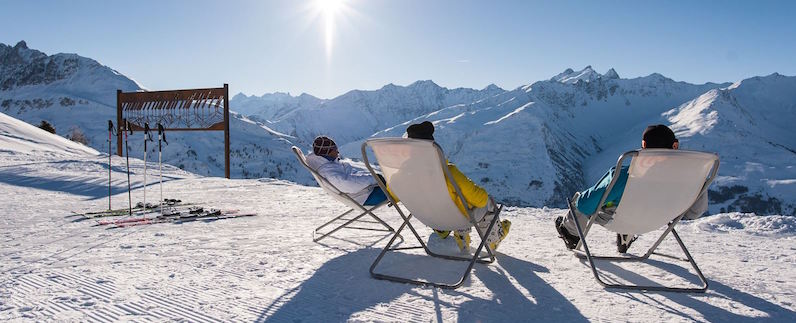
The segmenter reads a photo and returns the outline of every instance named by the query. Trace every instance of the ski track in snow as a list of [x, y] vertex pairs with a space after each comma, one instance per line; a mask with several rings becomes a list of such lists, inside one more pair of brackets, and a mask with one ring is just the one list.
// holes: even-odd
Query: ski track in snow
[[[311, 241], [311, 230], [345, 209], [319, 189], [276, 180], [232, 180], [198, 177], [169, 167], [164, 188], [166, 196], [222, 209], [233, 208], [259, 213], [256, 217], [172, 224], [147, 225], [116, 229], [91, 226], [94, 220], [75, 222], [69, 211], [99, 210], [108, 206], [98, 187], [85, 194], [86, 183], [102, 188], [107, 179], [106, 156], [38, 156], [0, 153], [0, 193], [3, 197], [0, 238], [0, 321], [170, 321], [211, 322], [234, 321], [389, 321], [398, 322], [455, 321], [584, 321], [588, 320], [655, 321], [794, 321], [796, 280], [793, 218], [724, 214], [683, 224], [679, 231], [710, 283], [707, 294], [646, 293], [606, 290], [598, 285], [585, 262], [573, 257], [556, 236], [552, 218], [565, 212], [559, 209], [509, 208], [502, 215], [513, 222], [511, 233], [500, 247], [496, 265], [477, 265], [463, 287], [450, 291], [371, 279], [367, 270], [389, 237], [383, 233], [342, 230], [317, 244]], [[687, 284], [698, 282], [686, 264], [659, 257], [650, 265], [599, 263], [611, 280], [641, 283], [648, 281]], [[389, 254], [378, 268], [383, 272], [407, 272], [413, 276], [453, 280], [465, 265], [414, 254]], [[113, 207], [123, 207], [127, 202], [124, 160], [114, 159]], [[595, 252], [614, 253], [612, 235], [596, 228], [591, 239]], [[431, 237], [429, 228], [414, 223], [433, 248], [456, 253], [454, 241]], [[133, 201], [141, 200], [141, 161], [131, 160], [135, 169]], [[400, 217], [388, 207], [376, 213], [396, 228]], [[654, 241], [655, 234], [646, 234], [631, 249], [639, 254]], [[670, 237], [663, 245], [664, 252], [676, 255], [679, 249]], [[147, 195], [153, 199], [159, 194], [158, 185], [149, 185]], [[156, 163], [148, 168], [150, 178], [157, 179]], [[413, 242], [407, 231], [405, 244]], [[22, 173], [26, 181], [16, 180]]]

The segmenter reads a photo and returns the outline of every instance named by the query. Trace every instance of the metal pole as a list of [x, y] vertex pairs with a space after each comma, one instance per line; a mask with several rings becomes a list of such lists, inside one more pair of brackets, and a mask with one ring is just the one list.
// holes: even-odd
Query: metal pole
[[224, 128], [225, 150], [225, 176], [228, 180], [230, 177], [230, 133], [229, 110], [229, 86], [225, 82], [224, 87]]
[[123, 115], [121, 98], [122, 96], [122, 91], [117, 89], [117, 127], [118, 125], [117, 132], [117, 153], [119, 157], [122, 157], [122, 138], [121, 134], [122, 130], [122, 113]]
[[129, 157], [128, 133], [128, 130], [132, 135], [132, 131], [130, 128], [129, 124], [125, 118], [124, 123], [124, 142], [125, 146], [127, 170], [128, 188], [129, 215], [132, 216], [131, 190], [130, 174]]
[[145, 216], [147, 206], [146, 201], [147, 179], [147, 144], [149, 132], [149, 128], [148, 123], [145, 123], [144, 134], [144, 152], [143, 156], [144, 160], [144, 171], [143, 200], [143, 208], [145, 212], [142, 213], [142, 217]]
[[158, 149], [159, 169], [160, 185], [159, 183], [160, 189], [160, 211], [161, 217], [163, 214], [163, 206], [164, 200], [163, 196], [162, 173], [162, 142], [166, 142], [165, 132], [164, 128], [161, 123], [158, 123]]
[[111, 164], [112, 146], [112, 140], [113, 124], [111, 120], [108, 120], [108, 129], [109, 133], [108, 142], [109, 149], [108, 147], [109, 155], [109, 164], [108, 162], [109, 170], [109, 183], [108, 187], [109, 193], [109, 205], [108, 210], [112, 210], [111, 203], [111, 194], [112, 196], [111, 180], [112, 162]]

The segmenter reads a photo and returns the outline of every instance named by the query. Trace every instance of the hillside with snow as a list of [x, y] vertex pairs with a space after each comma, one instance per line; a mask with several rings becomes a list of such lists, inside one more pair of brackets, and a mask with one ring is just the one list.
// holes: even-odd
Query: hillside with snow
[[[393, 126], [372, 136], [401, 136], [409, 124], [429, 120], [436, 125], [435, 138], [442, 146], [450, 160], [458, 164], [473, 179], [504, 201], [515, 205], [552, 206], [563, 207], [568, 197], [599, 179], [623, 152], [640, 148], [641, 134], [647, 125], [660, 123], [672, 125], [681, 141], [681, 148], [717, 152], [721, 158], [720, 178], [711, 190], [711, 213], [736, 210], [766, 214], [796, 214], [793, 136], [786, 136], [788, 120], [794, 120], [796, 78], [777, 75], [747, 79], [735, 84], [692, 84], [674, 81], [658, 74], [632, 79], [621, 79], [613, 69], [603, 75], [588, 67], [580, 71], [567, 70], [547, 81], [541, 81], [474, 103], [448, 107]], [[714, 107], [722, 112], [700, 114], [701, 108], [689, 108], [713, 94], [726, 92], [735, 95], [732, 106]], [[345, 155], [358, 154], [362, 140], [343, 146]], [[717, 129], [710, 126], [716, 120], [725, 120]]]
[[[312, 229], [347, 209], [318, 188], [270, 179], [231, 179], [198, 176], [167, 165], [164, 169], [164, 195], [211, 207], [258, 213], [254, 217], [181, 223], [164, 223], [113, 229], [95, 225], [95, 220], [78, 221], [74, 213], [107, 208], [107, 156], [0, 114], [0, 208], [4, 213], [0, 220], [0, 321], [48, 321], [180, 321], [203, 322], [249, 321], [296, 322], [338, 321], [419, 322], [437, 321], [492, 322], [550, 321], [653, 321], [790, 322], [796, 317], [793, 239], [796, 235], [796, 217], [727, 213], [682, 223], [677, 229], [710, 283], [706, 294], [616, 291], [599, 286], [585, 263], [572, 255], [558, 238], [551, 222], [565, 210], [508, 207], [500, 215], [512, 221], [511, 233], [499, 248], [496, 264], [477, 264], [461, 289], [444, 290], [372, 279], [367, 270], [389, 237], [385, 233], [342, 230], [319, 243], [312, 242]], [[619, 282], [692, 285], [699, 282], [684, 261], [654, 256], [651, 264], [597, 264], [612, 279]], [[426, 278], [449, 280], [464, 269], [463, 263], [434, 259], [412, 251], [385, 257], [386, 270]], [[125, 159], [113, 156], [110, 166], [114, 208], [127, 204]], [[139, 202], [145, 189], [156, 196], [158, 185], [142, 186], [143, 160], [131, 158], [133, 200]], [[440, 239], [418, 221], [413, 223], [435, 252], [458, 254], [454, 241]], [[612, 234], [595, 227], [591, 235], [593, 250], [606, 254], [615, 254]], [[638, 255], [654, 242], [655, 233], [643, 235], [629, 250]], [[384, 207], [375, 213], [396, 228], [401, 217], [391, 208]], [[677, 244], [670, 238], [662, 244], [662, 252], [679, 256]], [[157, 177], [156, 163], [150, 163], [147, 172], [151, 179]], [[416, 244], [405, 235], [402, 247]]]
[[0, 135], [3, 139], [3, 144], [1, 150], [5, 153], [13, 155], [16, 154], [28, 154], [32, 153], [46, 155], [64, 156], [75, 155], [99, 155], [99, 152], [91, 148], [59, 136], [54, 135], [44, 130], [19, 120], [0, 113]]
[[[674, 127], [684, 148], [717, 152], [723, 160], [719, 178], [711, 189], [711, 213], [741, 211], [762, 214], [796, 214], [796, 176], [793, 163], [796, 147], [788, 125], [794, 120], [796, 78], [776, 74], [729, 83], [693, 84], [675, 81], [656, 73], [644, 77], [623, 78], [612, 68], [602, 75], [589, 66], [577, 71], [568, 69], [550, 78], [507, 91], [493, 85], [480, 90], [443, 88], [431, 81], [420, 81], [404, 86], [390, 84], [373, 91], [354, 90], [333, 99], [320, 99], [307, 94], [276, 93], [259, 96], [236, 95], [231, 99], [232, 119], [232, 176], [240, 178], [277, 178], [314, 186], [311, 176], [297, 165], [289, 146], [296, 145], [309, 150], [311, 139], [320, 134], [333, 136], [345, 157], [359, 159], [361, 142], [370, 137], [401, 136], [407, 125], [428, 119], [438, 127], [435, 136], [452, 162], [501, 201], [516, 206], [563, 206], [565, 199], [598, 179], [622, 152], [639, 148], [642, 129], [648, 124], [661, 123]], [[144, 90], [136, 82], [93, 60], [72, 54], [45, 55], [20, 43], [15, 46], [0, 45], [0, 111], [35, 125], [47, 119], [63, 137], [77, 128], [86, 133], [90, 147], [107, 152], [106, 119], [115, 119], [115, 90], [133, 91]], [[164, 149], [164, 162], [203, 176], [223, 176], [223, 139], [221, 133], [169, 133], [170, 145]], [[143, 158], [142, 134], [135, 134], [131, 141], [131, 156]]]

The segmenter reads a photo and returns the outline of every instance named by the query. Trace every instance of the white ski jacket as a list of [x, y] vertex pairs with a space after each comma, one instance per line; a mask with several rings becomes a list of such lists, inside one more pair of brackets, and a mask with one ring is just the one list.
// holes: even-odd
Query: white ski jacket
[[358, 203], [362, 204], [377, 185], [376, 182], [367, 170], [360, 169], [338, 159], [330, 161], [324, 157], [311, 153], [306, 156], [306, 160], [309, 166], [316, 171], [338, 189], [347, 194]]

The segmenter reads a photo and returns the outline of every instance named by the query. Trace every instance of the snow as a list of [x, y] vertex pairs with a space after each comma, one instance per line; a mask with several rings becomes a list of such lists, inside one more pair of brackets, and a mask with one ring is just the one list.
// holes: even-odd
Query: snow
[[[501, 245], [494, 265], [476, 265], [471, 276], [459, 290], [444, 290], [371, 279], [367, 270], [389, 237], [382, 233], [343, 230], [318, 244], [311, 241], [311, 230], [346, 209], [319, 189], [273, 179], [227, 179], [198, 176], [167, 165], [164, 169], [164, 189], [167, 197], [202, 203], [207, 206], [258, 213], [257, 217], [177, 224], [162, 224], [115, 229], [92, 227], [92, 221], [74, 222], [70, 211], [100, 210], [107, 207], [107, 156], [76, 148], [59, 151], [51, 149], [61, 144], [59, 137], [34, 130], [7, 116], [0, 117], [0, 129], [15, 129], [17, 138], [4, 136], [0, 153], [0, 207], [5, 213], [0, 222], [0, 320], [17, 321], [328, 321], [390, 321], [413, 322], [441, 321], [492, 322], [543, 321], [768, 321], [791, 322], [796, 318], [795, 222], [793, 217], [727, 213], [683, 223], [678, 230], [709, 281], [710, 287], [705, 295], [605, 290], [594, 280], [585, 262], [572, 256], [556, 236], [552, 218], [564, 214], [564, 209], [508, 207], [501, 216], [512, 221], [512, 231]], [[650, 265], [597, 263], [607, 275], [618, 281], [694, 284], [696, 280], [686, 263], [655, 256]], [[465, 265], [411, 253], [386, 256], [382, 268], [420, 277], [454, 277]], [[113, 207], [127, 204], [125, 159], [113, 157], [112, 173]], [[613, 254], [613, 235], [597, 227], [589, 238], [596, 253]], [[414, 223], [434, 251], [457, 253], [454, 241], [439, 239], [420, 223]], [[132, 157], [133, 200], [142, 198], [142, 161]], [[638, 254], [655, 241], [656, 233], [644, 234], [630, 250]], [[398, 213], [387, 207], [375, 213], [395, 227], [400, 224]], [[675, 254], [679, 249], [671, 238], [663, 243], [661, 252]], [[148, 178], [156, 178], [158, 167], [150, 162]], [[150, 183], [148, 194], [157, 193], [157, 186]]]
[[45, 131], [27, 123], [0, 113], [0, 150], [7, 153], [39, 154], [44, 153], [61, 155], [99, 155], [99, 152], [91, 148]]
[[703, 232], [728, 233], [736, 233], [751, 234], [763, 236], [786, 237], [792, 237], [796, 236], [796, 217], [775, 215], [758, 217], [740, 213], [728, 213], [702, 218], [696, 221], [691, 225], [696, 227]]
[[533, 102], [526, 104], [503, 116], [496, 120], [486, 122], [484, 125], [489, 125], [496, 124], [516, 114], [521, 112], [527, 107], [533, 104]]
[[[588, 82], [595, 80], [603, 76], [593, 70], [590, 65], [583, 69], [576, 72], [571, 69], [567, 69], [563, 72], [553, 77], [551, 80], [562, 83], [570, 84], [574, 84], [581, 80]], [[618, 78], [618, 75], [615, 70], [611, 69], [606, 75], [607, 77], [612, 78]]]

